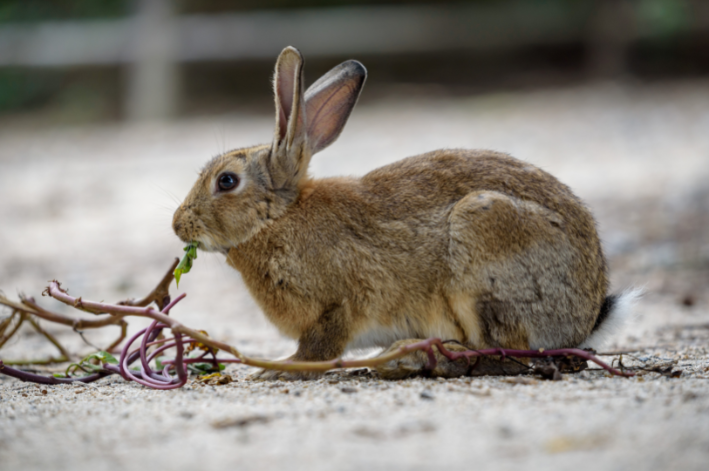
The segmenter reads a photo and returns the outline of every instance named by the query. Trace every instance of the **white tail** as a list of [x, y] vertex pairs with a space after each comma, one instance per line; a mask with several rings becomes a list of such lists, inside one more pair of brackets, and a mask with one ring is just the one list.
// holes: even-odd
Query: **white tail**
[[643, 289], [637, 288], [635, 289], [630, 289], [614, 297], [613, 303], [607, 316], [600, 325], [599, 324], [578, 348], [590, 348], [597, 350], [605, 346], [619, 330], [632, 320], [633, 308], [643, 293]]

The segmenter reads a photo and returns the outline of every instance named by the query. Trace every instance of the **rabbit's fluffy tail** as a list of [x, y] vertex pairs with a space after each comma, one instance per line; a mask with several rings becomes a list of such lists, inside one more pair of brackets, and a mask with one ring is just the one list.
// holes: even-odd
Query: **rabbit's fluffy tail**
[[592, 348], [597, 350], [605, 345], [617, 331], [621, 329], [631, 318], [633, 308], [643, 293], [643, 289], [630, 289], [619, 295], [610, 295], [606, 297], [591, 333], [578, 348]]

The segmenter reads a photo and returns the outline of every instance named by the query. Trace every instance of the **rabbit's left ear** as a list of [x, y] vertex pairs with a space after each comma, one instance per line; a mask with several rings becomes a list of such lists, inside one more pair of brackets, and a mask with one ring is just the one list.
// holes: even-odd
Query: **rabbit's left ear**
[[277, 60], [274, 76], [274, 86], [276, 121], [274, 137], [269, 165], [274, 186], [281, 189], [294, 179], [297, 183], [301, 176], [299, 169], [304, 167], [302, 174], [306, 171], [309, 158], [308, 151], [304, 152], [305, 130], [305, 111], [302, 105], [303, 91], [303, 58], [298, 50], [290, 46], [282, 51]]
[[276, 124], [274, 140], [274, 145], [284, 144], [290, 149], [298, 133], [302, 131], [305, 118], [303, 109], [301, 105], [303, 93], [303, 58], [298, 50], [290, 46], [282, 51], [277, 60], [274, 76], [274, 89], [276, 112]]

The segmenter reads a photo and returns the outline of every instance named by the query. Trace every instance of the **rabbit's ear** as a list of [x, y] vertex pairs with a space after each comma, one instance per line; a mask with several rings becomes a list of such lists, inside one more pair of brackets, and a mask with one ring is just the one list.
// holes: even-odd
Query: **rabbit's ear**
[[342, 63], [329, 71], [308, 88], [305, 94], [305, 115], [307, 119], [307, 130], [308, 144], [313, 154], [325, 148], [335, 141], [341, 132], [358, 99], [366, 78], [367, 72], [364, 66], [358, 61], [351, 60]]
[[356, 61], [347, 61], [334, 68], [318, 80], [304, 94], [303, 89], [303, 58], [297, 49], [289, 46], [282, 51], [276, 63], [274, 82], [276, 117], [275, 133], [269, 163], [271, 178], [274, 188], [293, 188], [305, 177], [311, 156], [331, 144], [338, 137], [357, 101], [366, 77], [366, 70], [363, 65]]
[[305, 111], [302, 106], [303, 88], [303, 58], [298, 50], [290, 46], [281, 51], [276, 63], [274, 77], [274, 88], [276, 115], [276, 123], [270, 163], [273, 182], [275, 187], [280, 188], [287, 184], [289, 180], [298, 179], [307, 168], [300, 171], [301, 166], [307, 167], [307, 162], [301, 162], [304, 156], [305, 126]]
[[290, 46], [282, 51], [277, 60], [274, 76], [274, 88], [276, 112], [276, 124], [274, 144], [281, 144], [284, 140], [287, 147], [291, 147], [297, 133], [304, 122], [304, 117], [301, 105], [303, 93], [303, 58], [298, 50]]

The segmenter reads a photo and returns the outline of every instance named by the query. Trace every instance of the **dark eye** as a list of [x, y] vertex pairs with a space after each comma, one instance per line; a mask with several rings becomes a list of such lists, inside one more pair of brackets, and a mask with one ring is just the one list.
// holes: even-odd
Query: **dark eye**
[[239, 178], [236, 174], [229, 172], [221, 174], [218, 178], [218, 187], [220, 191], [228, 191], [233, 189], [237, 187], [239, 183]]

